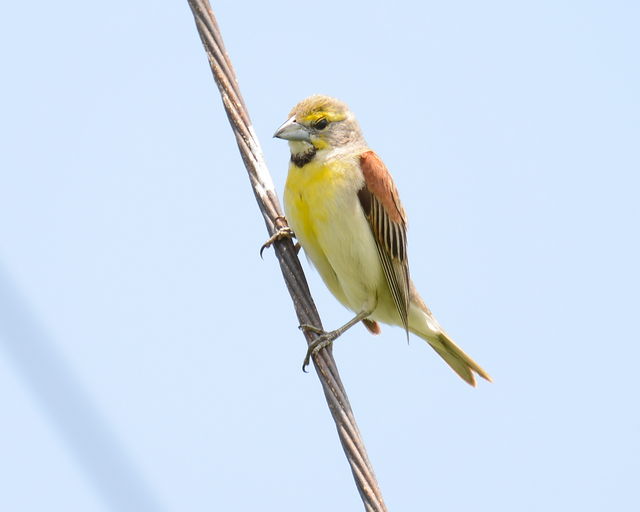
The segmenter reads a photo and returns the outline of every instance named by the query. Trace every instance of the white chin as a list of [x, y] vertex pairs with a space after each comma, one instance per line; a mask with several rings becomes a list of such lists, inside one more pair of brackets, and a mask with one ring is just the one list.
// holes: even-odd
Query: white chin
[[289, 141], [289, 145], [291, 154], [296, 155], [296, 154], [305, 153], [314, 146], [308, 142], [304, 141]]

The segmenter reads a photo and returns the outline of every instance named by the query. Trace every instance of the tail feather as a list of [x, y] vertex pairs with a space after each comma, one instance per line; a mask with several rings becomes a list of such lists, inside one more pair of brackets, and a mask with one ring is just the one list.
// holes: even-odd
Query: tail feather
[[442, 329], [416, 290], [414, 285], [410, 282], [410, 294], [411, 300], [409, 320], [409, 326], [410, 330], [425, 340], [464, 381], [475, 387], [476, 383], [474, 373], [492, 383], [491, 376], [484, 370], [455, 343]]
[[483, 369], [447, 336], [444, 332], [439, 332], [436, 337], [429, 337], [423, 336], [430, 345], [458, 375], [469, 384], [475, 388], [476, 384], [474, 372], [491, 383], [492, 380], [489, 374]]

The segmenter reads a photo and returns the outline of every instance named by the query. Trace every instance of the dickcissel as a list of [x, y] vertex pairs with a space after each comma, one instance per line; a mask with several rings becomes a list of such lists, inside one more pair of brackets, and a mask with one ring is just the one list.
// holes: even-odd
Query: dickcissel
[[490, 376], [445, 333], [421, 298], [410, 279], [407, 254], [407, 219], [391, 175], [380, 158], [368, 146], [353, 114], [342, 101], [322, 95], [314, 95], [298, 103], [291, 112], [287, 120], [273, 135], [289, 142], [291, 158], [284, 196], [284, 204], [287, 220], [301, 246], [333, 295], [346, 307], [357, 314], [352, 320], [335, 331], [325, 332], [311, 326], [301, 326], [321, 334], [307, 352], [306, 364], [313, 353], [330, 344], [342, 333], [360, 321], [374, 334], [381, 332], [378, 322], [402, 327], [424, 339], [463, 380], [475, 387], [475, 373], [490, 382]]

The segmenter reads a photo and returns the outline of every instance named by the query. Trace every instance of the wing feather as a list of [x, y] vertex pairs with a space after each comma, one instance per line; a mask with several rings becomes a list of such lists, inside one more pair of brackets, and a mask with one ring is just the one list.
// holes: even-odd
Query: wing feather
[[397, 190], [390, 174], [383, 162], [373, 151], [366, 151], [360, 157], [360, 163], [364, 178], [364, 184], [358, 193], [359, 200], [372, 231], [385, 277], [404, 328], [408, 332], [409, 288], [409, 273], [406, 247], [407, 243], [406, 230], [407, 226], [405, 213], [400, 202]]

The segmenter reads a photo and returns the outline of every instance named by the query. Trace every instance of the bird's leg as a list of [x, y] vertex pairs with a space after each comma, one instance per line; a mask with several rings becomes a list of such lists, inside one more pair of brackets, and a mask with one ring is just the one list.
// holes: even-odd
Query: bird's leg
[[331, 346], [336, 339], [353, 326], [361, 321], [371, 315], [372, 311], [362, 311], [349, 321], [342, 326], [332, 331], [328, 332], [314, 326], [313, 325], [303, 324], [299, 326], [300, 330], [313, 332], [320, 335], [310, 343], [302, 366], [303, 371], [306, 372], [306, 368], [310, 362], [310, 358], [324, 348]]
[[[275, 220], [275, 225], [276, 229], [274, 233], [261, 247], [260, 251], [260, 255], [262, 258], [263, 251], [267, 248], [271, 246], [275, 242], [287, 238], [294, 238], [295, 234], [291, 228], [287, 224], [286, 218], [282, 216], [278, 216]], [[295, 246], [296, 254], [300, 251], [300, 247], [299, 243], [296, 243]]]

